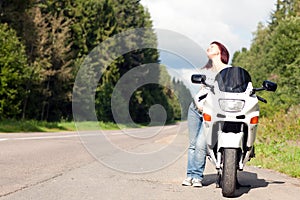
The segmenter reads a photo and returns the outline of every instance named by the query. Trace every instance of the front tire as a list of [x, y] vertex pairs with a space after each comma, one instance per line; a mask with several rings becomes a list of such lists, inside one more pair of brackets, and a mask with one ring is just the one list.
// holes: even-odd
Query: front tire
[[224, 197], [233, 197], [235, 192], [237, 179], [237, 155], [238, 150], [236, 149], [224, 149], [223, 154], [223, 163], [222, 182], [222, 193]]

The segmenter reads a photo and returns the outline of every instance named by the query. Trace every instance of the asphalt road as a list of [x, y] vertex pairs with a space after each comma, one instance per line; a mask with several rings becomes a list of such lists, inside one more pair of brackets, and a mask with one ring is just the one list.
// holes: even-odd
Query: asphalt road
[[[34, 133], [0, 134], [0, 200], [41, 200], [73, 200], [106, 199], [110, 200], [121, 199], [127, 200], [136, 199], [150, 200], [177, 199], [199, 199], [203, 200], [222, 199], [221, 189], [215, 188], [215, 171], [209, 160], [205, 170], [204, 187], [200, 188], [186, 187], [180, 185], [185, 176], [187, 158], [186, 151], [188, 141], [186, 124], [169, 126], [118, 131], [112, 131], [69, 133]], [[252, 167], [246, 167], [245, 171], [237, 173], [241, 184], [250, 184], [252, 188], [242, 188], [237, 190], [235, 199], [259, 200], [280, 200], [285, 199], [298, 200], [300, 195], [300, 180], [269, 170]]]

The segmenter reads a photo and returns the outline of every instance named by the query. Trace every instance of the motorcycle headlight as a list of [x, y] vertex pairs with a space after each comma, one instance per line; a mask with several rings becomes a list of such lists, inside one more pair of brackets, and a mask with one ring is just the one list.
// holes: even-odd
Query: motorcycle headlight
[[219, 102], [220, 107], [223, 111], [228, 112], [239, 112], [243, 109], [245, 102], [244, 100], [228, 99], [220, 99]]

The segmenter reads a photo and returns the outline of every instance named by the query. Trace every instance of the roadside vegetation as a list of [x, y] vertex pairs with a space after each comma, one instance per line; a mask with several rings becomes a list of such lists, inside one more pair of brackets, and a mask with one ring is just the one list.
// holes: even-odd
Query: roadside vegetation
[[294, 106], [286, 113], [283, 111], [277, 113], [271, 117], [267, 118], [265, 117], [260, 120], [258, 129], [257, 138], [255, 145], [255, 149], [256, 157], [250, 161], [250, 165], [254, 165], [259, 167], [271, 169], [281, 172], [293, 177], [300, 178], [300, 111], [300, 106]]
[[141, 125], [120, 125], [110, 122], [93, 122], [89, 121], [81, 122], [76, 122], [76, 124], [73, 121], [69, 122], [51, 122], [31, 120], [24, 121], [24, 120], [19, 121], [13, 120], [3, 120], [5, 121], [0, 121], [0, 133], [16, 133], [39, 132], [51, 132], [72, 131], [76, 131], [77, 129], [75, 125], [79, 126], [81, 130], [116, 130], [122, 128], [138, 128], [143, 126]]
[[290, 175], [290, 176], [300, 178], [300, 107], [299, 103], [300, 95], [300, 75], [300, 0], [276, 0], [276, 9], [272, 11], [270, 19], [266, 25], [259, 23], [256, 30], [253, 35], [253, 39], [249, 49], [243, 48], [233, 54], [232, 66], [240, 66], [247, 69], [251, 75], [254, 86], [259, 87], [264, 80], [270, 80], [277, 83], [278, 87], [275, 93], [260, 93], [269, 102], [266, 104], [261, 103], [260, 110], [261, 119], [260, 120], [255, 146], [256, 158], [252, 159], [250, 164], [271, 169]]

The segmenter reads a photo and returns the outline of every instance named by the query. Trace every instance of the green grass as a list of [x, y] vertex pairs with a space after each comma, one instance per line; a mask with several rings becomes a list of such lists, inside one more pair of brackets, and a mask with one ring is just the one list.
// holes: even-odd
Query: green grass
[[54, 122], [48, 123], [50, 122], [44, 122], [31, 120], [29, 121], [25, 121], [19, 120], [21, 121], [13, 120], [3, 120], [5, 121], [0, 121], [0, 132], [40, 132], [59, 131], [68, 131], [71, 126], [67, 127], [65, 127], [59, 123]]
[[275, 170], [286, 174], [293, 177], [300, 178], [300, 106], [294, 107], [287, 114], [283, 112], [276, 113], [273, 117], [269, 118], [262, 118], [259, 123], [257, 138], [255, 145], [255, 149], [256, 157], [251, 160], [249, 164]]
[[300, 178], [300, 147], [298, 146], [288, 145], [283, 143], [275, 144], [270, 144], [266, 145], [261, 143], [256, 145], [255, 146], [256, 157], [250, 161], [250, 164], [264, 168], [276, 170], [277, 171], [288, 175], [292, 177]]
[[5, 121], [0, 121], [0, 133], [26, 132], [52, 132], [67, 131], [86, 130], [114, 130], [122, 128], [134, 128], [141, 127], [143, 126], [133, 125], [118, 125], [114, 123], [108, 122], [107, 123], [101, 122], [92, 122], [88, 121], [84, 122], [71, 122], [48, 122], [31, 120], [29, 121], [25, 121], [19, 120], [21, 121], [13, 120], [3, 120]]

